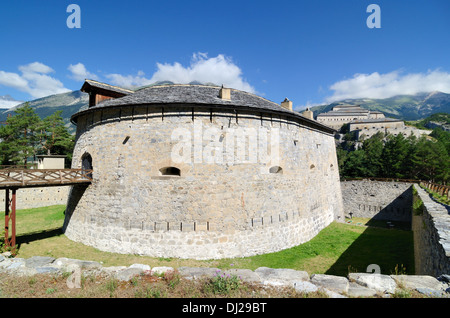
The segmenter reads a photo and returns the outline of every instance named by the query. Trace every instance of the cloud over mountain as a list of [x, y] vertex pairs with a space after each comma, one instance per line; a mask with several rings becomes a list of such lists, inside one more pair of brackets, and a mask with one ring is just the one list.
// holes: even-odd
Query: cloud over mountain
[[45, 64], [38, 62], [34, 62], [29, 64], [19, 66], [20, 73], [7, 72], [0, 70], [0, 85], [10, 87], [26, 93], [30, 94], [32, 98], [38, 98], [54, 94], [62, 93], [70, 91], [69, 89], [65, 88], [63, 83], [57, 79], [49, 75], [55, 71]]
[[334, 101], [356, 98], [371, 98], [378, 99], [387, 98], [398, 95], [412, 95], [423, 92], [440, 91], [446, 93], [450, 93], [450, 73], [435, 70], [424, 73], [417, 73], [403, 74], [399, 71], [394, 71], [389, 73], [383, 74], [376, 72], [369, 74], [356, 74], [351, 78], [337, 82], [330, 86], [330, 90], [334, 91], [333, 95], [327, 98], [326, 102], [330, 103]]

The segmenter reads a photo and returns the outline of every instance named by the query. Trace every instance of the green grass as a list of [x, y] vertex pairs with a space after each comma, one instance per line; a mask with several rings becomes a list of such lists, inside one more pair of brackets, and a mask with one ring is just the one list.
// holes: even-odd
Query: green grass
[[170, 266], [176, 268], [182, 266], [217, 267], [224, 269], [232, 267], [254, 269], [259, 267], [284, 268], [289, 268], [306, 271], [310, 274], [315, 273], [324, 273], [334, 275], [346, 276], [350, 272], [366, 272], [367, 266], [374, 264], [379, 265], [382, 273], [389, 274], [394, 273], [397, 266], [405, 267], [407, 274], [414, 274], [413, 243], [413, 237], [411, 231], [378, 227], [384, 225], [374, 223], [377, 227], [369, 226], [371, 222], [367, 219], [354, 219], [352, 224], [334, 222], [324, 229], [313, 239], [303, 244], [279, 252], [242, 258], [203, 261], [187, 260], [172, 258], [158, 258], [102, 252], [95, 248], [71, 241], [62, 233], [61, 229], [64, 219], [64, 206], [49, 207], [17, 211], [17, 241], [19, 245], [18, 257], [27, 258], [34, 256], [66, 257], [87, 260], [94, 260], [100, 262], [105, 266], [130, 265], [134, 263], [141, 263], [153, 266]]
[[441, 195], [438, 193], [427, 188], [423, 187], [422, 187], [426, 192], [432, 196], [432, 198], [433, 198], [440, 203], [447, 205], [450, 205], [450, 199], [445, 195]]

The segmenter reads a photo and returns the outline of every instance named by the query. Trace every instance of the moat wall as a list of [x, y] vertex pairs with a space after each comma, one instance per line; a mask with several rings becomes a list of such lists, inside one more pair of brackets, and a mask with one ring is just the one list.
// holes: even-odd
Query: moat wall
[[[43, 207], [55, 205], [66, 205], [70, 188], [69, 186], [62, 186], [60, 187], [50, 187], [28, 188], [21, 188], [16, 190], [16, 209], [26, 209]], [[5, 190], [0, 190], [0, 211], [5, 211]]]
[[388, 182], [364, 180], [350, 180], [341, 182], [341, 186], [344, 208], [345, 217], [359, 217], [370, 218], [380, 220], [411, 222], [412, 200], [412, 184], [403, 182]]
[[[351, 180], [341, 182], [345, 216], [362, 217], [390, 221], [410, 222], [414, 237], [414, 249], [415, 269], [416, 275], [429, 275], [435, 277], [445, 274], [450, 274], [450, 207], [435, 202], [426, 191], [417, 184], [401, 182], [388, 182], [364, 180]], [[420, 206], [416, 201], [418, 200], [423, 203]], [[413, 210], [413, 201], [416, 206]]]
[[417, 199], [422, 201], [422, 205], [416, 204], [412, 218], [412, 228], [414, 232], [415, 267], [417, 275], [429, 275], [437, 277], [443, 274], [450, 274], [450, 208], [436, 202], [431, 198], [427, 192], [418, 185], [414, 185], [416, 192]]

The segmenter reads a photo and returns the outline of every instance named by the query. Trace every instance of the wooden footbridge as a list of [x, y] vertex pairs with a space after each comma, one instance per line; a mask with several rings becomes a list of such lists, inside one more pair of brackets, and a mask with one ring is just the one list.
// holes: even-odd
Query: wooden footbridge
[[[15, 224], [16, 214], [16, 190], [20, 188], [43, 187], [76, 185], [83, 184], [90, 184], [92, 181], [92, 176], [93, 170], [83, 169], [0, 169], [0, 189], [5, 189], [5, 245], [9, 247], [14, 248], [16, 244], [16, 228]], [[9, 232], [11, 222], [11, 238], [9, 238]]]

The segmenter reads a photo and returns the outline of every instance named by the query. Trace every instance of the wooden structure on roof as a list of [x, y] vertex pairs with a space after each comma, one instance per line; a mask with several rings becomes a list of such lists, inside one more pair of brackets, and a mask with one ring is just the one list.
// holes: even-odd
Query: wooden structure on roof
[[89, 94], [89, 107], [95, 106], [99, 103], [106, 100], [118, 98], [134, 93], [134, 91], [111, 85], [91, 80], [86, 79], [81, 89], [81, 91]]

